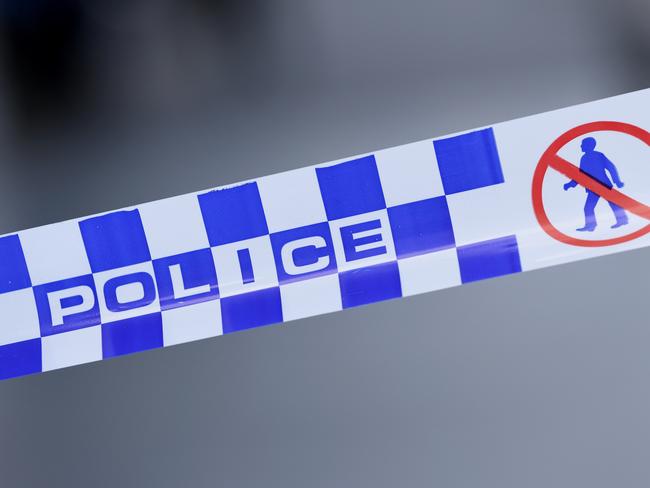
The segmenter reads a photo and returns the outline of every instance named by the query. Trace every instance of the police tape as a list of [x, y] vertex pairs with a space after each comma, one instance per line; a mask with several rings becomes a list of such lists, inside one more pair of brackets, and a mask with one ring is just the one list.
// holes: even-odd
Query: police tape
[[650, 183], [650, 89], [435, 139], [427, 140], [245, 182], [28, 230], [0, 237], [0, 379], [46, 371], [324, 313], [649, 245]]

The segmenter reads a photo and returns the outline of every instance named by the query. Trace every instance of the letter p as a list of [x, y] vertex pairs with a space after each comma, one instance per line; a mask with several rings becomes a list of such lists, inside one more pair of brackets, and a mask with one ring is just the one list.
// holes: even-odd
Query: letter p
[[92, 289], [86, 285], [80, 285], [75, 287], [46, 293], [51, 316], [51, 325], [55, 327], [64, 324], [65, 317], [82, 313], [91, 310], [95, 305], [95, 297]]
[[35, 286], [34, 293], [39, 319], [41, 334], [44, 336], [95, 325], [100, 324], [99, 308], [96, 295], [94, 281], [92, 275], [83, 276]]

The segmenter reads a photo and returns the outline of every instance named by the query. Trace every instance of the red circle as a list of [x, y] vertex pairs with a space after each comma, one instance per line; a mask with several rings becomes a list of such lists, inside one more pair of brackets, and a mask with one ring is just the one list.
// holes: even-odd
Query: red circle
[[598, 121], [580, 125], [565, 132], [556, 139], [541, 156], [534, 173], [532, 183], [532, 200], [534, 212], [539, 223], [545, 232], [558, 241], [572, 245], [586, 247], [598, 247], [615, 245], [638, 238], [650, 232], [650, 224], [629, 234], [609, 239], [594, 240], [578, 239], [563, 233], [553, 226], [548, 217], [544, 208], [542, 197], [542, 185], [544, 177], [549, 166], [549, 156], [557, 154], [562, 147], [574, 139], [588, 133], [600, 131], [612, 131], [624, 133], [639, 139], [650, 146], [650, 133], [642, 128], [627, 123], [612, 121]]

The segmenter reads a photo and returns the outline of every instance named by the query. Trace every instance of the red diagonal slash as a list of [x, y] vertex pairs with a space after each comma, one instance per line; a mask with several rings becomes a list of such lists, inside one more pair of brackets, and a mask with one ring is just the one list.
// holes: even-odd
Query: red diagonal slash
[[583, 172], [577, 167], [556, 154], [546, 155], [548, 165], [554, 169], [605, 199], [640, 217], [650, 220], [650, 208], [642, 203], [614, 189], [609, 188], [599, 182]]

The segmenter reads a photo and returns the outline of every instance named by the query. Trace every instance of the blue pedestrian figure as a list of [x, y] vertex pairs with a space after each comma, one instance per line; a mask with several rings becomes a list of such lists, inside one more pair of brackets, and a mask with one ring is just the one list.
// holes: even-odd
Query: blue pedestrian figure
[[[595, 151], [596, 141], [593, 137], [587, 137], [581, 141], [581, 148], [584, 153], [580, 161], [580, 171], [588, 175], [610, 189], [614, 186], [607, 175], [609, 173], [614, 183], [618, 188], [622, 188], [624, 184], [620, 179], [615, 165], [601, 152]], [[585, 220], [585, 226], [577, 229], [577, 231], [593, 232], [597, 225], [595, 214], [595, 208], [600, 196], [596, 193], [586, 188], [587, 197], [584, 208]], [[616, 221], [612, 228], [616, 228], [628, 224], [628, 218], [624, 209], [613, 203], [608, 201], [609, 205], [613, 211]], [[579, 184], [573, 180], [563, 185], [565, 191], [578, 185]]]

